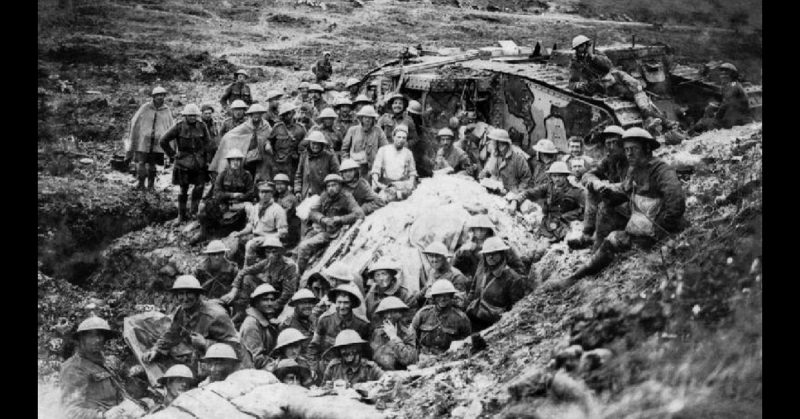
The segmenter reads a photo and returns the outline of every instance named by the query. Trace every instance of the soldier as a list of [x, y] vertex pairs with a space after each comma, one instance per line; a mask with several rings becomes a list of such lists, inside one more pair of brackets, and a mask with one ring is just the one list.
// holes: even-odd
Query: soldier
[[212, 240], [203, 252], [206, 256], [201, 263], [195, 268], [194, 273], [195, 277], [200, 281], [201, 285], [205, 291], [206, 296], [211, 299], [217, 299], [228, 292], [238, 272], [238, 266], [226, 258], [226, 254], [229, 250], [221, 240]]
[[308, 88], [310, 101], [308, 102], [313, 106], [313, 110], [310, 116], [312, 121], [316, 121], [320, 112], [325, 108], [328, 107], [328, 103], [323, 99], [322, 95], [324, 92], [324, 88], [320, 85], [315, 83], [311, 83]]
[[612, 231], [600, 244], [588, 264], [581, 267], [570, 276], [549, 281], [544, 284], [545, 289], [565, 289], [586, 276], [596, 274], [612, 261], [615, 253], [628, 250], [632, 243], [644, 248], [650, 248], [655, 242], [679, 231], [685, 227], [683, 216], [685, 209], [685, 197], [681, 183], [673, 169], [661, 159], [653, 157], [653, 150], [657, 149], [660, 145], [645, 129], [634, 127], [625, 131], [622, 138], [623, 145], [629, 168], [620, 184], [599, 184], [597, 188], [602, 199], [614, 203], [629, 201], [629, 211], [624, 215], [619, 213], [598, 215], [597, 226], [598, 231], [602, 228]]
[[[157, 356], [169, 356], [196, 369], [198, 356], [207, 349], [213, 347], [215, 342], [224, 342], [230, 345], [243, 355], [244, 351], [233, 323], [225, 310], [220, 305], [200, 298], [204, 291], [197, 278], [191, 275], [182, 275], [177, 277], [171, 290], [176, 299], [180, 304], [171, 315], [172, 319], [169, 328], [163, 335], [159, 337], [154, 347], [142, 356], [142, 362], [149, 363], [154, 361]], [[245, 365], [250, 366], [250, 360], [240, 356]]]
[[502, 183], [505, 190], [512, 192], [518, 192], [529, 186], [531, 179], [531, 171], [524, 157], [511, 149], [511, 141], [506, 130], [500, 129], [493, 129], [486, 137], [496, 143], [494, 154], [488, 160], [479, 175], [479, 179], [486, 178], [490, 178], [499, 179]]
[[383, 375], [383, 370], [375, 363], [363, 357], [363, 344], [368, 342], [363, 340], [356, 331], [347, 329], [342, 331], [337, 335], [334, 346], [330, 348], [335, 354], [336, 358], [328, 364], [323, 377], [323, 382], [336, 381], [341, 380], [352, 386], [354, 384], [379, 380]]
[[350, 128], [359, 124], [353, 111], [353, 104], [348, 98], [344, 97], [334, 103], [334, 109], [337, 115], [335, 122], [334, 120], [333, 130], [337, 133], [338, 142], [334, 149], [341, 161], [341, 149], [343, 140], [347, 132]]
[[424, 250], [423, 252], [431, 268], [426, 271], [426, 279], [427, 285], [422, 288], [418, 295], [418, 306], [422, 307], [427, 304], [429, 298], [428, 293], [431, 284], [441, 279], [447, 280], [454, 285], [458, 292], [455, 296], [456, 300], [455, 305], [463, 310], [466, 306], [466, 294], [470, 286], [470, 280], [458, 269], [450, 265], [447, 259], [451, 256], [446, 246], [442, 242], [436, 241], [432, 241]]
[[258, 186], [259, 201], [256, 205], [247, 205], [248, 221], [243, 230], [231, 233], [230, 238], [236, 239], [233, 250], [238, 251], [243, 244], [245, 249], [244, 267], [257, 263], [256, 249], [266, 237], [277, 237], [280, 241], [288, 236], [288, 224], [285, 209], [274, 200], [274, 185], [270, 182], [265, 182]]
[[360, 80], [356, 78], [351, 78], [346, 79], [345, 86], [345, 90], [347, 91], [349, 100], [354, 100], [358, 96], [359, 88], [359, 84]]
[[[471, 240], [460, 247], [455, 255], [453, 265], [463, 272], [469, 278], [473, 277], [478, 268], [483, 262], [480, 252], [486, 239], [496, 235], [496, 228], [494, 224], [488, 216], [484, 214], [479, 214], [472, 217], [466, 226], [470, 232]], [[523, 274], [527, 273], [526, 268], [515, 250], [511, 247], [506, 253], [506, 257], [509, 266], [518, 273]]]
[[293, 359], [282, 359], [277, 364], [273, 372], [281, 383], [302, 386], [308, 388], [313, 382], [311, 371], [308, 367], [297, 363], [297, 361]]
[[364, 214], [351, 194], [342, 190], [342, 178], [337, 174], [329, 174], [323, 179], [327, 189], [320, 196], [319, 200], [310, 210], [309, 219], [318, 226], [320, 231], [316, 232], [302, 240], [297, 248], [297, 263], [301, 273], [304, 271], [310, 258], [319, 250], [335, 239], [339, 237], [344, 228], [364, 218]]
[[620, 183], [628, 170], [628, 162], [621, 144], [621, 139], [624, 131], [621, 127], [609, 124], [599, 136], [604, 142], [606, 156], [597, 166], [586, 173], [581, 180], [582, 185], [586, 188], [583, 230], [581, 238], [568, 242], [572, 248], [582, 248], [595, 242], [597, 247], [619, 223], [603, 223], [596, 232], [597, 238], [596, 242], [592, 237], [595, 232], [596, 223], [600, 218], [609, 219], [615, 213], [620, 212], [619, 219], [625, 211], [626, 203], [612, 203], [602, 199], [599, 191], [604, 185]]
[[243, 346], [247, 349], [251, 356], [255, 369], [263, 369], [269, 361], [268, 355], [275, 346], [278, 333], [278, 324], [277, 317], [281, 311], [277, 299], [279, 292], [269, 284], [265, 283], [257, 286], [250, 296], [250, 306], [246, 311], [246, 316], [239, 330]]
[[231, 130], [221, 139], [219, 147], [210, 166], [210, 170], [219, 173], [226, 168], [227, 162], [222, 158], [232, 149], [239, 149], [245, 156], [243, 165], [257, 183], [261, 181], [269, 181], [272, 177], [272, 173], [274, 164], [272, 147], [268, 140], [271, 134], [271, 126], [262, 118], [267, 111], [261, 104], [255, 103], [245, 113], [250, 116], [249, 120]]
[[282, 364], [286, 361], [291, 361], [305, 369], [307, 372], [299, 384], [307, 387], [315, 383], [321, 374], [318, 370], [316, 363], [312, 362], [305, 354], [307, 344], [309, 338], [294, 328], [285, 328], [278, 335], [277, 343], [271, 354], [271, 360], [264, 369], [271, 371], [277, 376]]
[[724, 63], [719, 67], [720, 73], [720, 78], [723, 85], [722, 92], [722, 102], [715, 116], [719, 126], [723, 128], [730, 128], [735, 125], [743, 125], [753, 121], [753, 117], [749, 105], [747, 95], [742, 85], [739, 80], [739, 73], [737, 68], [731, 63]]
[[219, 132], [219, 137], [215, 140], [218, 147], [223, 136], [229, 131], [245, 122], [245, 112], [248, 108], [248, 106], [243, 100], [234, 100], [229, 109], [231, 117], [225, 119], [223, 122]]
[[528, 189], [524, 191], [512, 201], [513, 208], [517, 208], [518, 202], [527, 199], [534, 201], [539, 201], [543, 209], [544, 217], [538, 228], [538, 234], [548, 239], [552, 242], [558, 242], [564, 239], [570, 228], [570, 223], [581, 219], [583, 212], [583, 205], [584, 199], [582, 189], [569, 183], [567, 178], [571, 172], [564, 161], [553, 162], [547, 172], [551, 177], [551, 182]]
[[200, 109], [202, 114], [201, 116], [201, 120], [206, 126], [209, 132], [210, 137], [214, 143], [215, 147], [219, 137], [219, 125], [213, 118], [214, 109], [212, 105], [208, 104], [203, 104]]
[[417, 171], [420, 177], [431, 177], [434, 164], [433, 160], [436, 150], [431, 135], [428, 129], [424, 126], [422, 105], [417, 100], [410, 100], [407, 110], [408, 115], [414, 123], [416, 128], [416, 138], [408, 140], [407, 146], [412, 152], [416, 166]]
[[583, 154], [583, 140], [577, 136], [572, 136], [568, 141], [569, 153], [563, 156], [560, 160], [567, 163], [569, 169], [575, 180], [580, 180], [587, 171], [593, 168], [595, 162], [593, 158]]
[[458, 291], [448, 280], [437, 280], [431, 285], [429, 293], [433, 303], [425, 306], [416, 313], [411, 323], [411, 332], [414, 336], [419, 353], [429, 355], [438, 355], [448, 350], [452, 342], [465, 339], [472, 333], [469, 319], [462, 310], [454, 306], [454, 296]]
[[286, 216], [288, 224], [288, 234], [284, 242], [287, 248], [291, 249], [297, 244], [300, 238], [300, 229], [301, 221], [296, 214], [296, 208], [298, 204], [297, 198], [289, 189], [290, 180], [288, 175], [281, 173], [277, 173], [273, 179], [275, 187], [275, 191], [274, 195], [277, 202], [283, 207], [286, 212]]
[[310, 103], [302, 103], [299, 108], [299, 113], [295, 119], [296, 123], [303, 127], [306, 131], [310, 131], [316, 124], [316, 119], [319, 113], [314, 106]]
[[485, 261], [477, 271], [468, 298], [469, 304], [466, 312], [472, 323], [473, 329], [481, 330], [493, 324], [520, 299], [527, 293], [526, 278], [517, 273], [507, 266], [506, 252], [511, 248], [505, 244], [501, 238], [495, 236], [486, 240], [480, 253]]
[[[208, 165], [213, 147], [213, 143], [205, 124], [198, 120], [201, 114], [197, 106], [189, 103], [182, 112], [185, 119], [180, 121], [171, 128], [160, 138], [159, 145], [169, 157], [175, 161], [172, 174], [172, 184], [180, 187], [178, 198], [178, 223], [182, 223], [197, 215], [204, 190], [205, 184], [208, 180]], [[191, 206], [187, 214], [188, 188], [193, 184]], [[170, 145], [171, 141], [175, 141], [175, 151]]]
[[312, 308], [312, 316], [317, 318], [329, 310], [332, 306], [331, 302], [327, 299], [327, 294], [331, 288], [331, 284], [323, 274], [319, 272], [315, 272], [309, 276], [306, 282], [306, 287], [311, 290], [314, 295], [319, 299], [318, 303]]
[[401, 323], [409, 308], [400, 298], [389, 296], [382, 300], [375, 310], [374, 315], [382, 318], [378, 327], [374, 329], [370, 341], [374, 361], [384, 370], [405, 370], [408, 366], [417, 363], [417, 352], [415, 339], [410, 329]]
[[280, 313], [298, 287], [299, 276], [295, 262], [283, 254], [284, 248], [280, 241], [275, 236], [269, 236], [264, 238], [260, 246], [267, 256], [262, 260], [240, 271], [233, 283], [231, 291], [221, 298], [226, 304], [238, 296], [243, 298], [259, 285], [266, 283], [275, 288], [279, 294], [277, 299], [278, 313]]
[[372, 190], [368, 181], [360, 176], [360, 165], [350, 158], [343, 161], [339, 168], [339, 172], [343, 179], [342, 189], [352, 194], [354, 198], [366, 216], [378, 209], [386, 205], [386, 202], [377, 194]]
[[374, 106], [374, 101], [369, 98], [363, 94], [359, 94], [353, 101], [354, 111], [356, 114], [366, 105]]
[[242, 164], [245, 156], [239, 149], [233, 148], [228, 153], [226, 157], [228, 162], [227, 166], [216, 178], [211, 199], [207, 199], [205, 204], [198, 214], [198, 218], [202, 231], [192, 239], [191, 244], [195, 244], [207, 237], [215, 233], [226, 235], [241, 228], [246, 221], [245, 207], [237, 208], [242, 203], [252, 200], [254, 192], [252, 175], [243, 168]]
[[366, 105], [358, 111], [356, 115], [360, 121], [360, 126], [354, 126], [349, 129], [344, 137], [342, 149], [342, 159], [352, 159], [358, 163], [361, 167], [361, 176], [365, 178], [369, 178], [371, 169], [379, 148], [389, 143], [383, 131], [374, 123], [379, 116], [371, 105]]
[[[313, 132], [317, 132], [321, 133], [326, 141], [326, 145], [325, 148], [332, 151], [338, 162], [338, 155], [341, 148], [343, 136], [341, 139], [333, 126], [337, 118], [337, 115], [335, 111], [329, 107], [324, 109], [323, 109], [318, 118], [319, 124], [312, 127], [309, 133]], [[302, 147], [307, 145], [307, 140], [304, 140], [301, 146]], [[304, 150], [308, 150], [306, 146]]]
[[268, 121], [271, 126], [275, 126], [280, 121], [279, 110], [279, 102], [284, 96], [282, 90], [270, 90], [267, 95], [266, 99], [268, 104], [266, 113], [264, 119]]
[[190, 368], [182, 364], [176, 364], [167, 369], [163, 376], [158, 379], [157, 383], [165, 388], [165, 394], [163, 402], [148, 413], [154, 413], [169, 407], [176, 398], [181, 394], [189, 390], [194, 383], [195, 378]]
[[541, 139], [532, 148], [536, 153], [536, 157], [530, 166], [532, 175], [530, 185], [532, 187], [536, 187], [549, 184], [550, 182], [550, 178], [547, 172], [551, 164], [558, 159], [559, 150], [555, 146], [551, 140], [547, 139]]
[[159, 86], [152, 90], [152, 101], [142, 105], [132, 117], [126, 147], [126, 152], [129, 160], [132, 156], [137, 164], [137, 174], [138, 184], [136, 189], [141, 190], [145, 189], [145, 179], [147, 179], [147, 188], [153, 190], [155, 185], [156, 165], [164, 165], [163, 152], [159, 144], [159, 140], [174, 124], [171, 110], [164, 104], [167, 92], [164, 88]]
[[291, 328], [300, 332], [304, 336], [310, 339], [313, 335], [315, 325], [317, 317], [313, 312], [314, 306], [320, 301], [310, 289], [305, 288], [301, 288], [293, 295], [288, 305], [294, 309], [292, 314], [287, 317], [281, 325], [281, 330]]
[[297, 163], [299, 159], [299, 144], [306, 135], [307, 131], [302, 125], [295, 122], [294, 117], [297, 107], [290, 103], [282, 103], [279, 109], [279, 113], [281, 121], [273, 127], [272, 134], [268, 137], [274, 151], [274, 173], [285, 173], [290, 179], [290, 184], [293, 183], [292, 179], [295, 175]]
[[234, 74], [235, 81], [226, 87], [225, 91], [220, 100], [223, 109], [227, 108], [229, 104], [237, 100], [243, 100], [248, 106], [253, 104], [250, 88], [245, 82], [249, 75], [243, 70], [237, 70]]
[[354, 314], [353, 310], [361, 305], [361, 296], [355, 284], [343, 284], [329, 291], [328, 300], [332, 302], [335, 309], [321, 315], [317, 321], [314, 334], [307, 348], [309, 358], [321, 366], [325, 365], [324, 361], [327, 350], [331, 348], [340, 332], [346, 329], [351, 329], [358, 333], [362, 338], [368, 338], [370, 334], [370, 323]]
[[405, 125], [408, 129], [408, 142], [412, 143], [417, 141], [417, 127], [413, 120], [405, 112], [409, 104], [409, 99], [397, 92], [390, 94], [385, 100], [385, 104], [390, 108], [377, 121], [377, 126], [383, 130], [386, 137], [391, 138], [397, 125]]
[[116, 336], [104, 319], [92, 316], [80, 323], [75, 334], [77, 342], [77, 351], [61, 365], [60, 381], [62, 393], [61, 402], [64, 412], [64, 417], [70, 419], [114, 417], [125, 409], [119, 404], [123, 402], [125, 391], [117, 374], [107, 366], [106, 358], [103, 352], [104, 346], [108, 339]]
[[202, 361], [207, 365], [209, 374], [206, 380], [199, 385], [201, 388], [213, 382], [223, 381], [232, 373], [239, 369], [239, 367], [248, 368], [241, 363], [238, 355], [230, 345], [223, 343], [215, 343], [209, 347]]
[[374, 283], [366, 295], [366, 313], [374, 328], [379, 324], [380, 320], [374, 313], [377, 307], [382, 300], [388, 297], [393, 296], [400, 299], [407, 305], [415, 306], [417, 296], [408, 290], [401, 282], [399, 276], [402, 271], [400, 265], [394, 260], [386, 256], [383, 256], [372, 264], [368, 271], [368, 275], [372, 277]]
[[313, 65], [311, 70], [314, 74], [316, 78], [317, 83], [329, 80], [333, 72], [332, 66], [330, 62], [331, 52], [329, 51], [325, 51], [322, 58]]
[[326, 149], [329, 143], [321, 131], [311, 131], [308, 136], [308, 146], [307, 151], [302, 154], [295, 174], [294, 189], [298, 203], [312, 195], [321, 195], [325, 188], [324, 181], [327, 175], [338, 173], [339, 167], [337, 159], [332, 151]]
[[453, 173], [464, 172], [471, 176], [474, 175], [473, 170], [473, 166], [466, 153], [462, 150], [453, 146], [454, 134], [450, 128], [442, 128], [437, 134], [437, 138], [439, 145], [439, 150], [437, 151], [434, 170], [450, 169]]
[[406, 125], [397, 125], [392, 132], [393, 143], [385, 145], [378, 150], [371, 170], [372, 186], [376, 191], [384, 190], [388, 200], [403, 199], [409, 196], [415, 187], [417, 179], [416, 165], [411, 151], [405, 147], [409, 129]]
[[[474, 123], [474, 127], [468, 130], [465, 130], [464, 137], [455, 143], [454, 147], [458, 148], [466, 153], [472, 166], [473, 173], [480, 173], [483, 167], [484, 160], [481, 159], [481, 146], [487, 142], [486, 136], [488, 132], [488, 125], [482, 122]], [[484, 152], [484, 155], [489, 154]]]
[[310, 101], [308, 93], [309, 88], [310, 84], [306, 81], [302, 81], [298, 86], [298, 93], [297, 100], [295, 104], [298, 108], [302, 103], [306, 103]]

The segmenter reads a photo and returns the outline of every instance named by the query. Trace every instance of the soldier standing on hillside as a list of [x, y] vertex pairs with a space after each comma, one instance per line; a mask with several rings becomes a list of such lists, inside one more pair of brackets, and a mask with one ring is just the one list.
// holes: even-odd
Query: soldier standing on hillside
[[311, 70], [315, 75], [317, 83], [329, 80], [333, 72], [332, 66], [330, 62], [331, 52], [329, 51], [325, 51], [322, 58], [313, 65]]
[[234, 73], [235, 81], [227, 87], [223, 95], [220, 100], [220, 102], [224, 109], [228, 108], [228, 105], [236, 100], [243, 100], [248, 106], [253, 103], [250, 88], [245, 82], [248, 76], [247, 72], [243, 70], [239, 70]]
[[128, 138], [126, 152], [130, 159], [132, 156], [137, 165], [137, 176], [138, 182], [137, 189], [142, 191], [145, 187], [145, 179], [147, 179], [147, 188], [153, 191], [157, 172], [156, 165], [164, 165], [164, 155], [158, 141], [174, 124], [171, 110], [164, 104], [167, 92], [164, 88], [159, 86], [153, 89], [151, 95], [153, 101], [143, 104], [132, 117]]

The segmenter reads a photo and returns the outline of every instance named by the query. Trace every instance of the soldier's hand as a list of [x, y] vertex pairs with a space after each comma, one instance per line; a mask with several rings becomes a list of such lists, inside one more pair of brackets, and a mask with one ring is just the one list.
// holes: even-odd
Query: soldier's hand
[[220, 296], [219, 299], [224, 305], [230, 304], [233, 299], [235, 295], [232, 293], [227, 293], [227, 294]]
[[102, 417], [104, 418], [111, 419], [116, 419], [121, 417], [126, 413], [126, 409], [123, 406], [117, 405], [111, 408], [103, 413]]
[[384, 332], [390, 340], [395, 340], [399, 339], [397, 333], [397, 328], [390, 321], [386, 320], [383, 323], [383, 328]]
[[302, 200], [301, 197], [301, 193], [296, 191], [295, 196], [297, 200], [297, 201], [301, 201]]
[[207, 343], [205, 338], [203, 336], [196, 332], [192, 332], [190, 338], [193, 346], [200, 348], [205, 348]]
[[155, 347], [147, 352], [142, 356], [142, 361], [145, 363], [151, 363], [155, 358], [158, 354], [158, 352]]

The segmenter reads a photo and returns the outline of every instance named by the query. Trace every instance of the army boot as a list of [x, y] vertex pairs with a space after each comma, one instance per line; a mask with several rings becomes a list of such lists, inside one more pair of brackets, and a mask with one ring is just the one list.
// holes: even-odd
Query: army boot
[[613, 253], [608, 244], [600, 246], [598, 250], [587, 264], [578, 269], [575, 273], [567, 277], [548, 281], [541, 286], [545, 291], [558, 290], [563, 290], [572, 286], [579, 280], [587, 276], [595, 274], [599, 272], [613, 261]]
[[181, 224], [188, 220], [187, 211], [187, 206], [188, 196], [184, 195], [178, 195], [178, 202], [179, 212], [177, 222], [179, 224]]

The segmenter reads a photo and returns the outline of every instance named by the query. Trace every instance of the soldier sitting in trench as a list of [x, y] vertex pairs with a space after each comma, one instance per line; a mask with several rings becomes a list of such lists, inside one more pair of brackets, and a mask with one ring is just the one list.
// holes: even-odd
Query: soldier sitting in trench
[[323, 382], [333, 382], [342, 381], [350, 385], [371, 381], [379, 380], [384, 374], [383, 370], [375, 363], [367, 359], [363, 355], [363, 346], [368, 342], [361, 338], [355, 330], [349, 329], [344, 329], [336, 337], [334, 345], [329, 350], [333, 352], [335, 357], [327, 366], [323, 375]]
[[391, 296], [401, 299], [404, 303], [412, 307], [416, 305], [417, 296], [405, 287], [400, 279], [399, 275], [402, 271], [400, 264], [396, 261], [386, 256], [379, 259], [370, 266], [368, 273], [373, 279], [373, 284], [366, 296], [365, 301], [367, 316], [371, 321], [374, 328], [379, 325], [380, 321], [374, 313], [377, 307], [382, 300]]
[[269, 284], [261, 284], [250, 294], [250, 306], [246, 311], [246, 316], [239, 330], [243, 346], [247, 349], [253, 361], [253, 365], [257, 370], [265, 367], [269, 360], [268, 355], [275, 346], [278, 333], [278, 325], [277, 316], [281, 313], [277, 301], [278, 291]]
[[[476, 214], [468, 222], [466, 226], [470, 232], [470, 241], [461, 246], [457, 251], [454, 258], [453, 266], [457, 268], [468, 277], [472, 278], [484, 261], [480, 253], [485, 242], [489, 238], [495, 236], [498, 232], [492, 220], [485, 214]], [[506, 260], [509, 266], [519, 274], [527, 274], [527, 269], [515, 249], [510, 246], [506, 253]]]
[[433, 303], [425, 306], [418, 311], [414, 316], [411, 323], [411, 331], [420, 354], [433, 355], [439, 354], [448, 350], [452, 342], [464, 339], [471, 334], [471, 326], [467, 315], [460, 309], [454, 306], [454, 296], [458, 291], [449, 280], [441, 279], [434, 282], [430, 287], [429, 294]]
[[211, 383], [216, 382], [223, 381], [231, 374], [241, 368], [246, 368], [240, 361], [239, 357], [232, 347], [225, 343], [215, 343], [209, 347], [201, 361], [205, 364], [208, 375], [206, 379], [197, 386], [201, 388], [206, 386]]
[[[666, 162], [653, 156], [653, 151], [661, 145], [644, 129], [636, 127], [626, 130], [622, 137], [624, 151], [630, 167], [621, 182], [616, 184], [600, 183], [594, 187], [613, 210], [598, 215], [597, 230], [603, 229], [611, 232], [599, 245], [591, 260], [570, 276], [545, 282], [544, 288], [548, 290], [567, 288], [586, 276], [598, 273], [612, 262], [615, 254], [630, 249], [633, 243], [647, 250], [658, 241], [684, 228], [685, 197], [682, 185], [675, 172]], [[619, 205], [627, 201], [629, 206]]]
[[159, 385], [164, 387], [165, 394], [163, 401], [147, 413], [155, 413], [169, 407], [174, 400], [181, 394], [189, 390], [193, 385], [196, 379], [190, 368], [182, 364], [176, 364], [169, 368], [157, 381]]
[[389, 296], [381, 300], [374, 312], [373, 316], [381, 318], [377, 326], [373, 331], [370, 343], [373, 355], [373, 359], [383, 370], [402, 370], [417, 362], [417, 352], [415, 339], [409, 328], [404, 325], [401, 321], [411, 309], [401, 300], [393, 296]]
[[298, 384], [308, 387], [315, 382], [317, 378], [316, 369], [313, 362], [309, 360], [305, 353], [305, 348], [310, 338], [296, 329], [290, 327], [282, 330], [278, 335], [276, 344], [270, 354], [271, 360], [263, 369], [273, 372], [277, 375], [284, 361], [290, 360], [296, 364], [308, 370], [308, 374], [303, 376]]
[[226, 254], [229, 250], [221, 240], [214, 240], [209, 243], [203, 252], [206, 256], [200, 264], [195, 268], [194, 275], [201, 282], [201, 286], [206, 290], [206, 296], [210, 299], [217, 299], [228, 292], [238, 272], [238, 266], [226, 258]]

